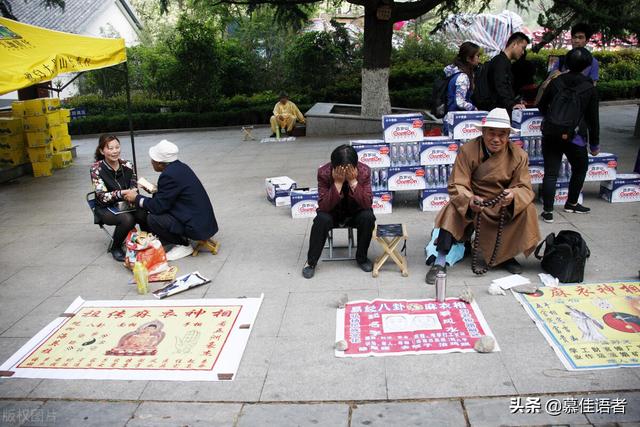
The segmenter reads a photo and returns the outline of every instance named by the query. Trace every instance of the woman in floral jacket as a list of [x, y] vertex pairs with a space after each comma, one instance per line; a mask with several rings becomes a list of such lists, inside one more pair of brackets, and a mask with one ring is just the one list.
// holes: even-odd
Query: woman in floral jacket
[[123, 243], [129, 231], [138, 223], [142, 229], [146, 231], [146, 214], [143, 210], [138, 208], [116, 214], [112, 211], [120, 211], [115, 206], [120, 202], [125, 202], [124, 196], [131, 192], [137, 194], [137, 183], [131, 162], [120, 159], [121, 150], [119, 141], [116, 136], [102, 135], [99, 139], [99, 143], [95, 153], [96, 162], [91, 165], [90, 173], [92, 182], [96, 195], [95, 213], [101, 219], [104, 224], [116, 226], [113, 236], [113, 243], [111, 251], [113, 258], [118, 261], [124, 261], [125, 255], [123, 248]]

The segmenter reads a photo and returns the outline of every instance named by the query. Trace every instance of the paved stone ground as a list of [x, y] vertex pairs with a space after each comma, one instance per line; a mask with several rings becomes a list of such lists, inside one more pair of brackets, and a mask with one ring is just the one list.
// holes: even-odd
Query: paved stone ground
[[[490, 354], [454, 354], [355, 359], [334, 358], [332, 348], [335, 336], [335, 303], [345, 292], [352, 299], [433, 297], [434, 288], [425, 286], [423, 248], [436, 214], [419, 212], [416, 200], [399, 196], [392, 215], [378, 216], [379, 223], [404, 222], [409, 230], [408, 255], [410, 277], [404, 278], [390, 265], [375, 280], [350, 263], [321, 263], [313, 280], [302, 279], [300, 272], [306, 257], [311, 220], [292, 220], [286, 208], [275, 208], [264, 199], [263, 178], [287, 174], [302, 184], [315, 185], [315, 168], [327, 160], [332, 149], [349, 138], [301, 138], [293, 144], [262, 144], [242, 141], [240, 129], [136, 137], [140, 175], [156, 179], [146, 155], [149, 146], [166, 136], [181, 147], [181, 158], [197, 172], [211, 196], [221, 229], [217, 236], [223, 247], [216, 257], [206, 254], [176, 262], [181, 272], [199, 270], [213, 282], [174, 298], [266, 296], [234, 382], [92, 381], [0, 379], [0, 425], [128, 425], [283, 425], [375, 426], [440, 425], [640, 425], [640, 369], [624, 369], [568, 373], [517, 301], [512, 296], [491, 296], [486, 293], [487, 284], [504, 273], [492, 271], [480, 279], [471, 273], [468, 260], [450, 270], [448, 280], [452, 294], [470, 286], [503, 351]], [[106, 252], [107, 240], [93, 223], [83, 197], [91, 189], [87, 171], [97, 139], [75, 139], [79, 155], [74, 166], [46, 178], [25, 177], [0, 187], [0, 358], [2, 362], [79, 296], [88, 299], [141, 299], [127, 282], [131, 275], [115, 263]], [[555, 224], [541, 224], [542, 234], [572, 228], [582, 233], [592, 250], [584, 281], [637, 279], [639, 267], [640, 204], [609, 204], [597, 198], [599, 183], [585, 184], [585, 204], [593, 208], [591, 215], [557, 214]], [[637, 109], [634, 105], [601, 107], [602, 151], [619, 155], [619, 171], [631, 171], [640, 141], [631, 137]], [[627, 399], [625, 414], [565, 413], [555, 416], [544, 411], [547, 400]], [[511, 397], [530, 398], [531, 414], [510, 413]], [[524, 275], [536, 280], [539, 262], [523, 259]], [[372, 258], [382, 253], [374, 242], [369, 252]], [[257, 137], [267, 136], [268, 129], [256, 129]], [[125, 137], [125, 157], [130, 157]]]

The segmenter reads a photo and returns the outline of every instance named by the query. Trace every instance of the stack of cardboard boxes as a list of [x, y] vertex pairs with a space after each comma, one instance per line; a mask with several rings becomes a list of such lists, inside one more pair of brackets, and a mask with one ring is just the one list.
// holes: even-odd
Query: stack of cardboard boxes
[[28, 157], [32, 165], [34, 176], [51, 176], [53, 169], [59, 169], [68, 167], [72, 164], [71, 141], [68, 131], [68, 124], [70, 120], [70, 110], [60, 108], [60, 100], [56, 98], [41, 98], [30, 100], [12, 102], [12, 112], [14, 119], [22, 121], [23, 139]]
[[0, 169], [16, 167], [29, 162], [25, 143], [23, 129], [23, 119], [10, 116], [5, 117], [0, 117]]

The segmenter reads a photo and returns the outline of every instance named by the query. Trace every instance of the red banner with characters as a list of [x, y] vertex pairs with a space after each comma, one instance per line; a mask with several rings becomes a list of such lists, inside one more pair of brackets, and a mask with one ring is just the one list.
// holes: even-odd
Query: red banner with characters
[[[360, 301], [348, 302], [344, 308], [338, 309], [337, 320], [336, 341], [345, 340], [346, 350], [336, 350], [336, 357], [353, 357], [460, 352], [471, 352], [476, 341], [485, 334], [494, 337], [476, 302], [468, 303], [456, 298], [447, 298], [443, 303], [432, 299], [416, 300], [388, 300], [378, 299], [370, 301]], [[500, 351], [496, 343], [495, 351]]]

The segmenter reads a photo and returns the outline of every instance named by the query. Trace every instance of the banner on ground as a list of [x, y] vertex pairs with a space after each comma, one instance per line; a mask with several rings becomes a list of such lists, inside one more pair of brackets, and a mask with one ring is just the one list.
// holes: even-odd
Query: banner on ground
[[[462, 352], [473, 352], [474, 343], [483, 335], [494, 336], [475, 301], [470, 304], [456, 298], [448, 298], [443, 302], [438, 302], [432, 299], [416, 300], [388, 300], [378, 299], [371, 301], [359, 301], [349, 302], [337, 311], [336, 330], [336, 341], [344, 340], [348, 344], [345, 351], [336, 350], [335, 355], [339, 357], [355, 357]], [[494, 351], [500, 351], [497, 342]]]
[[640, 366], [640, 282], [618, 282], [575, 285], [552, 288], [543, 287], [533, 295], [514, 294], [534, 321], [539, 329], [567, 369], [571, 371]]
[[157, 301], [86, 301], [78, 297], [61, 316], [50, 323], [1, 366], [2, 375], [27, 378], [86, 379], [211, 381], [234, 379], [262, 300], [261, 298], [164, 300]]

